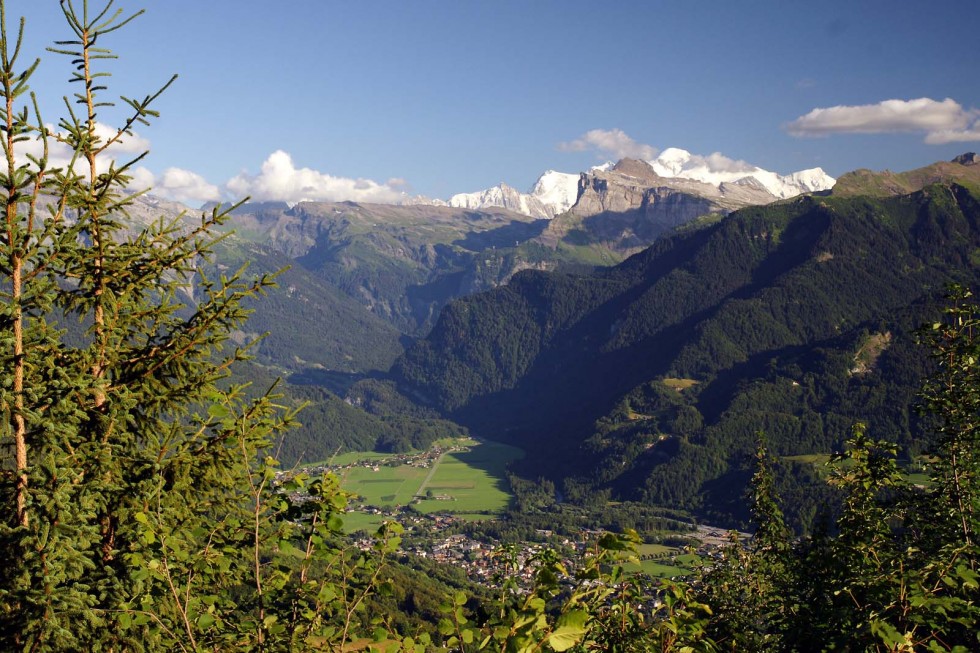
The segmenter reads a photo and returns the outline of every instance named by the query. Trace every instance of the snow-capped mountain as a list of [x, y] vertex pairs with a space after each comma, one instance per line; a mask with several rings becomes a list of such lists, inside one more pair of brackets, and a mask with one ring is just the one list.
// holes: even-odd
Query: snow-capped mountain
[[456, 194], [448, 200], [448, 205], [452, 207], [478, 210], [492, 206], [505, 208], [526, 215], [537, 218], [551, 218], [556, 214], [533, 194], [522, 193], [508, 185], [503, 183], [482, 191]]
[[[733, 185], [758, 189], [757, 200], [765, 202], [832, 188], [836, 180], [828, 175], [820, 167], [783, 175], [716, 153], [705, 156], [693, 154], [680, 148], [667, 148], [655, 159], [646, 162], [667, 187], [671, 180], [685, 180], [701, 182], [723, 191]], [[476, 210], [489, 207], [501, 207], [533, 217], [549, 219], [572, 208], [580, 198], [582, 177], [612, 170], [615, 164], [609, 163], [593, 167], [586, 173], [565, 173], [549, 170], [542, 174], [528, 193], [523, 193], [504, 183], [482, 191], [454, 195], [446, 202], [415, 197], [407, 202], [449, 206]]]
[[549, 219], [568, 210], [577, 200], [580, 174], [574, 173], [565, 173], [549, 170], [539, 177], [529, 193], [522, 193], [503, 183], [483, 191], [457, 194], [451, 197], [448, 202], [449, 206], [472, 209], [479, 209], [491, 206], [503, 207], [532, 217]]
[[547, 207], [552, 210], [552, 216], [566, 212], [577, 200], [580, 175], [576, 174], [558, 172], [553, 170], [548, 170], [538, 178], [531, 191], [531, 195], [537, 198]]
[[[494, 206], [506, 208], [532, 217], [548, 219], [565, 212], [573, 206], [578, 197], [580, 173], [565, 173], [552, 170], [547, 170], [539, 177], [529, 193], [522, 193], [504, 183], [482, 191], [454, 195], [446, 202], [449, 206], [461, 208], [478, 209]], [[437, 204], [438, 200], [431, 203]]]
[[691, 179], [711, 184], [717, 187], [724, 183], [735, 183], [748, 178], [755, 179], [771, 193], [775, 198], [784, 199], [804, 193], [830, 189], [836, 180], [828, 175], [819, 167], [792, 173], [788, 175], [781, 175], [744, 162], [733, 160], [719, 153], [714, 153], [707, 156], [696, 155], [679, 148], [666, 148], [656, 159], [647, 161], [660, 177]]

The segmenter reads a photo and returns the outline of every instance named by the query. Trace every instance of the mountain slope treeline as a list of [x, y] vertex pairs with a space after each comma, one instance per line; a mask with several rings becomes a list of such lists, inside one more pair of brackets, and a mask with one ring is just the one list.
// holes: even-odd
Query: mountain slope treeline
[[[563, 480], [565, 496], [572, 499], [597, 495], [646, 500], [732, 519], [740, 509], [725, 499], [749, 477], [745, 464], [757, 430], [769, 432], [772, 450], [797, 477], [808, 477], [811, 465], [792, 459], [839, 449], [856, 419], [867, 419], [870, 434], [898, 443], [905, 458], [913, 459], [925, 446], [916, 416], [908, 408], [928, 363], [911, 345], [916, 327], [931, 318], [948, 282], [977, 283], [980, 207], [977, 191], [955, 183], [930, 185], [915, 193], [882, 198], [813, 196], [741, 210], [716, 224], [667, 237], [617, 267], [585, 275], [520, 272], [507, 287], [450, 303], [428, 337], [411, 347], [392, 369], [405, 391], [486, 436], [512, 441], [529, 451], [525, 471]], [[792, 517], [807, 526], [817, 507], [811, 504]]]

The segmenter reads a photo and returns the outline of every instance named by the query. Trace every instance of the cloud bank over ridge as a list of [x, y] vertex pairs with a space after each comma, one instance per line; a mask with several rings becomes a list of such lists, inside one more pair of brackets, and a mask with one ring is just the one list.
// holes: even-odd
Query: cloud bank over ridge
[[337, 177], [309, 168], [297, 168], [289, 154], [281, 149], [271, 153], [262, 165], [259, 174], [253, 175], [243, 172], [228, 181], [226, 187], [231, 194], [238, 197], [249, 196], [255, 200], [272, 200], [296, 203], [302, 201], [351, 201], [385, 203], [400, 202], [406, 195], [396, 187], [406, 183], [401, 179], [393, 179], [386, 183], [380, 183], [369, 179]]
[[639, 143], [629, 136], [622, 129], [594, 129], [587, 132], [578, 138], [571, 141], [559, 143], [557, 149], [564, 152], [574, 152], [595, 151], [599, 159], [614, 159], [631, 158], [643, 160], [652, 160], [658, 155], [658, 149], [649, 145]]
[[[281, 149], [267, 156], [257, 175], [243, 171], [220, 186], [210, 182], [200, 174], [184, 168], [170, 167], [158, 175], [145, 166], [136, 165], [129, 170], [128, 189], [135, 192], [150, 189], [153, 195], [194, 207], [210, 202], [235, 201], [247, 196], [257, 201], [282, 201], [292, 204], [304, 201], [353, 201], [387, 203], [398, 203], [407, 196], [402, 189], [409, 184], [404, 179], [394, 178], [382, 183], [367, 179], [357, 179], [334, 176], [309, 168], [297, 168], [289, 154]], [[133, 132], [114, 143], [97, 160], [98, 173], [106, 172], [110, 165], [120, 166], [149, 150], [150, 141]], [[49, 167], [66, 168], [71, 164], [72, 153], [68, 145], [53, 138], [49, 140]], [[17, 158], [29, 155], [39, 158], [44, 153], [41, 141], [30, 140], [17, 144]], [[96, 127], [96, 134], [104, 141], [115, 137], [115, 130], [100, 123]], [[76, 161], [75, 171], [81, 173], [84, 162]]]

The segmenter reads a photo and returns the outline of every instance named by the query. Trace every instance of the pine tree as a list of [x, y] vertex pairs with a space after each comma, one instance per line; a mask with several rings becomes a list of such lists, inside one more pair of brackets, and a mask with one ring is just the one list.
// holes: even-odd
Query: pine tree
[[[254, 400], [226, 381], [231, 365], [247, 356], [243, 347], [224, 349], [229, 335], [248, 315], [241, 302], [272, 284], [270, 277], [248, 278], [244, 270], [209, 280], [202, 271], [218, 239], [214, 229], [226, 221], [230, 210], [140, 225], [126, 212], [138, 196], [127, 192], [130, 169], [142, 156], [126, 162], [111, 162], [109, 149], [157, 116], [152, 104], [174, 79], [143, 99], [120, 98], [127, 111], [119, 126], [108, 128], [97, 119], [113, 103], [106, 99], [108, 71], [98, 68], [115, 57], [105, 46], [111, 34], [136, 18], [106, 4], [96, 10], [68, 1], [61, 4], [70, 35], [50, 50], [70, 58], [75, 91], [56, 130], [46, 129], [33, 97], [22, 108], [37, 61], [18, 69], [24, 22], [16, 39], [8, 38], [5, 9], [0, 1], [0, 87], [4, 100], [0, 107], [6, 169], [0, 177], [5, 223], [0, 247], [3, 300], [1, 318], [3, 439], [13, 454], [5, 455], [2, 584], [0, 588], [0, 648], [7, 650], [101, 650], [197, 648], [198, 638], [228, 636], [242, 643], [261, 640], [269, 625], [262, 600], [263, 562], [258, 552], [278, 526], [268, 516], [283, 509], [269, 497], [273, 466], [259, 454], [292, 418], [267, 393]], [[51, 169], [46, 148], [57, 141], [74, 152], [68, 167]], [[249, 601], [222, 603], [220, 588], [250, 586]], [[243, 636], [240, 624], [258, 618], [252, 634]], [[26, 156], [29, 141], [38, 142], [42, 156]], [[220, 628], [223, 609], [238, 616]]]

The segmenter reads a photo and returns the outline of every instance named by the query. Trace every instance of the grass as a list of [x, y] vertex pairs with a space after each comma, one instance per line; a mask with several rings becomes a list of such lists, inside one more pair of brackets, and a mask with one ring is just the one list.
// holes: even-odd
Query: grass
[[379, 466], [377, 471], [364, 467], [352, 467], [344, 471], [341, 476], [341, 487], [362, 497], [365, 504], [380, 507], [390, 507], [410, 504], [420, 484], [428, 473], [428, 469], [404, 465], [395, 467]]
[[693, 567], [702, 563], [702, 559], [699, 555], [692, 553], [677, 555], [674, 559], [675, 562], [686, 567]]
[[637, 546], [637, 553], [642, 556], [655, 556], [676, 553], [679, 551], [676, 547], [672, 547], [660, 544], [641, 544]]
[[932, 486], [932, 480], [929, 474], [925, 472], [913, 472], [905, 475], [905, 479], [909, 482], [915, 485], [925, 487], [927, 488]]
[[696, 380], [688, 378], [664, 378], [662, 381], [664, 385], [677, 391], [677, 392], [681, 392], [692, 387], [697, 384]]
[[465, 450], [445, 454], [427, 483], [419, 488], [419, 494], [428, 494], [429, 490], [435, 498], [424, 499], [417, 504], [417, 509], [422, 513], [448, 512], [477, 518], [481, 514], [485, 518], [501, 512], [507, 508], [511, 500], [510, 488], [505, 475], [506, 466], [513, 460], [523, 456], [523, 452], [515, 447], [498, 443], [485, 441], [477, 443]]
[[701, 557], [695, 554], [681, 553], [682, 549], [659, 544], [641, 544], [636, 547], [641, 560], [624, 564], [623, 568], [626, 573], [637, 573], [642, 572], [654, 577], [666, 578], [691, 575], [696, 567], [701, 563]]
[[381, 461], [393, 457], [393, 454], [380, 453], [374, 452], [345, 452], [334, 456], [328, 461], [323, 461], [332, 465], [342, 466], [354, 464], [364, 461]]
[[654, 577], [666, 578], [680, 576], [688, 576], [692, 574], [695, 567], [701, 563], [701, 558], [695, 554], [678, 554], [679, 549], [656, 544], [645, 544], [637, 546], [637, 552], [643, 557], [655, 555], [662, 556], [655, 559], [642, 559], [637, 562], [631, 562], [623, 565], [624, 570], [628, 573], [635, 573], [642, 572]]
[[[512, 499], [505, 468], [513, 460], [523, 456], [522, 449], [499, 443], [465, 439], [439, 443], [444, 447], [453, 446], [462, 449], [443, 454], [431, 468], [425, 468], [404, 464], [393, 466], [383, 464], [396, 456], [390, 454], [362, 453], [347, 453], [336, 456], [333, 464], [349, 466], [338, 474], [343, 489], [356, 494], [364, 505], [389, 508], [415, 503], [416, 509], [423, 513], [446, 512], [467, 520], [490, 519], [506, 509]], [[382, 523], [383, 516], [351, 511], [344, 518], [346, 531], [374, 530]], [[363, 462], [378, 462], [377, 469], [358, 465]], [[431, 492], [432, 499], [420, 498]]]
[[800, 454], [802, 455], [782, 456], [783, 460], [803, 463], [807, 463], [815, 465], [820, 465], [825, 464], [830, 461], [830, 454]]
[[347, 533], [355, 533], [359, 531], [365, 531], [369, 533], [374, 533], [381, 525], [385, 518], [381, 515], [376, 515], [363, 512], [348, 512], [343, 517], [343, 530]]
[[631, 421], [636, 421], [640, 420], [651, 419], [651, 416], [644, 414], [635, 412], [631, 407], [627, 411], [627, 419]]
[[637, 566], [631, 566], [624, 567], [624, 571], [641, 571], [654, 577], [665, 578], [669, 578], [681, 576], [689, 576], [693, 573], [693, 569], [663, 563], [658, 561], [647, 560], [642, 562]]

